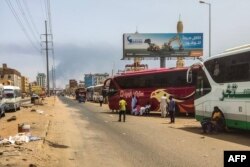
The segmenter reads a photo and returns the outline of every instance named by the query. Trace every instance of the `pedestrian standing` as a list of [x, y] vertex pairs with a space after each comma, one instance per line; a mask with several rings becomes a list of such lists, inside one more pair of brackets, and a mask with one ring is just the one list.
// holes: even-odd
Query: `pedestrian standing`
[[174, 101], [172, 96], [170, 96], [169, 99], [168, 111], [170, 116], [170, 123], [175, 123], [175, 101]]
[[99, 98], [100, 107], [102, 107], [103, 102], [103, 98], [104, 99], [102, 95], [100, 95]]
[[164, 118], [166, 117], [166, 112], [167, 102], [167, 98], [165, 93], [161, 98], [160, 105], [161, 113], [161, 117], [165, 117]]
[[120, 107], [119, 114], [119, 120], [117, 121], [121, 122], [121, 115], [123, 115], [123, 122], [125, 122], [126, 112], [126, 108], [127, 102], [123, 99], [125, 98], [120, 97], [119, 106]]
[[137, 108], [136, 107], [137, 101], [137, 99], [135, 95], [132, 95], [131, 104], [131, 115], [133, 115], [134, 114], [133, 109]]

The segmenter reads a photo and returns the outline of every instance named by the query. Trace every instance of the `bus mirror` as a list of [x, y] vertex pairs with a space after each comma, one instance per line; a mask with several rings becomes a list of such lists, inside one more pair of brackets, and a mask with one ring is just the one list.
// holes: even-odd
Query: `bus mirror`
[[192, 68], [189, 68], [187, 71], [187, 78], [186, 76], [187, 83], [192, 83]]

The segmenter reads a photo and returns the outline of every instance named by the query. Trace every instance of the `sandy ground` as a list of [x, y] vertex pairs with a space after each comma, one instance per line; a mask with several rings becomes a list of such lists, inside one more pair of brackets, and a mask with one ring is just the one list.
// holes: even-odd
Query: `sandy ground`
[[[3, 138], [7, 138], [7, 139], [11, 136], [15, 136], [18, 132], [18, 124], [25, 124], [30, 125], [31, 128], [29, 133], [33, 136], [40, 137], [43, 139], [46, 137], [46, 131], [49, 126], [49, 123], [54, 119], [56, 107], [55, 106], [56, 100], [53, 96], [45, 100], [42, 105], [35, 105], [31, 107], [21, 107], [21, 110], [16, 112], [7, 112], [5, 117], [0, 119], [0, 137]], [[50, 155], [44, 153], [42, 148], [44, 140], [40, 140], [21, 144], [22, 145], [0, 145], [0, 166], [14, 166], [23, 167], [31, 165], [42, 166], [48, 166], [42, 164], [47, 164], [46, 162], [51, 160]], [[13, 116], [16, 116], [16, 120], [6, 121]]]

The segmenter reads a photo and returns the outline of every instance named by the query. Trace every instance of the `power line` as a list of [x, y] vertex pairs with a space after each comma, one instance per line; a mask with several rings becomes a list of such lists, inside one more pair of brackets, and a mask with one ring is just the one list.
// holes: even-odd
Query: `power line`
[[46, 18], [45, 16], [46, 20], [48, 20], [48, 9], [47, 0], [44, 0], [45, 8], [45, 14]]
[[42, 8], [42, 13], [45, 14], [44, 16], [44, 20], [46, 20], [46, 18], [47, 20], [46, 15], [45, 9], [44, 9], [42, 0], [40, 0], [41, 10]]
[[5, 1], [9, 7], [11, 11], [18, 23], [25, 35], [31, 44], [34, 48], [36, 50], [39, 52], [41, 51], [36, 47], [36, 46], [31, 39], [24, 26], [21, 20], [15, 10], [13, 6], [12, 7], [12, 3], [8, 0], [5, 0]]
[[[23, 17], [25, 22], [26, 22], [27, 25], [30, 30], [30, 31], [34, 38], [37, 42], [39, 45], [40, 43], [37, 36], [34, 32], [34, 31], [29, 22], [24, 11], [22, 6], [19, 0], [16, 0], [16, 2], [21, 14], [22, 14]], [[39, 37], [39, 34], [38, 35]]]
[[52, 35], [52, 25], [51, 14], [50, 1], [51, 0], [47, 0], [48, 12], [48, 18], [49, 24], [50, 32]]
[[28, 6], [25, 0], [23, 0], [23, 2], [29, 17], [34, 29], [39, 36], [40, 32], [39, 34], [38, 30], [33, 20], [34, 20], [31, 14]]

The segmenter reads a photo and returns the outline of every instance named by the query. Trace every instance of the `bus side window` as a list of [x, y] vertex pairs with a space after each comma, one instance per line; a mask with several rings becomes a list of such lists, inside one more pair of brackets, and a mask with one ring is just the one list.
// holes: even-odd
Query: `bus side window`
[[214, 68], [214, 70], [213, 75], [217, 77], [218, 75], [219, 77], [220, 71], [220, 64], [219, 66], [218, 62], [216, 62]]

